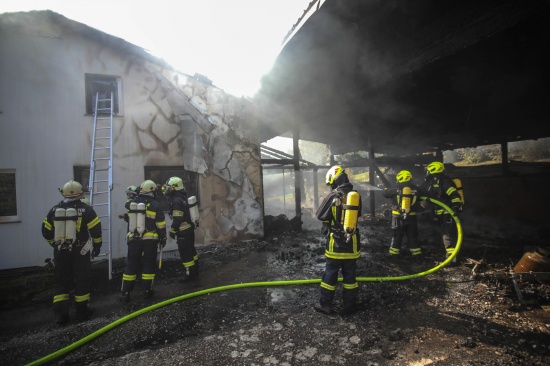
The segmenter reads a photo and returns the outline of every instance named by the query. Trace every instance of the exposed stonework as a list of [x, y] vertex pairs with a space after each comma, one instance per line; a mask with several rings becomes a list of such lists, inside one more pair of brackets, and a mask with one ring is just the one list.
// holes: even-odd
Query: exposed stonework
[[[190, 77], [144, 62], [140, 70], [155, 76], [145, 79], [151, 83], [144, 83], [140, 92], [144, 106], [138, 107], [139, 117], [133, 115], [131, 126], [127, 126], [120, 132], [135, 133], [138, 143], [133, 153], [141, 153], [145, 151], [161, 160], [161, 156], [166, 154], [182, 158], [185, 169], [200, 174], [199, 191], [201, 206], [201, 227], [196, 231], [198, 243], [241, 240], [263, 236], [263, 219], [258, 128], [254, 107], [246, 100], [233, 97], [214, 87], [202, 84]], [[155, 114], [143, 113], [143, 109], [156, 110]]]

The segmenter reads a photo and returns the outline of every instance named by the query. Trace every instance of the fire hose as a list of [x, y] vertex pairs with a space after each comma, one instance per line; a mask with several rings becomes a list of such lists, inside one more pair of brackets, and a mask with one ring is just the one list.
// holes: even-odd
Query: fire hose
[[[63, 348], [44, 357], [29, 363], [28, 366], [40, 365], [49, 362], [62, 356], [87, 343], [114, 328], [134, 318], [146, 313], [177, 302], [200, 296], [223, 291], [253, 287], [269, 287], [308, 284], [317, 284], [321, 282], [320, 278], [315, 279], [289, 280], [280, 280], [260, 282], [253, 282], [234, 284], [221, 286], [198, 291], [178, 296], [152, 305], [127, 315], [105, 326], [83, 338]], [[456, 224], [457, 232], [457, 240], [454, 252], [442, 262], [436, 266], [426, 271], [409, 275], [381, 277], [356, 277], [357, 282], [374, 282], [397, 281], [408, 280], [423, 277], [434, 273], [446, 266], [455, 258], [459, 251], [461, 246], [463, 237], [462, 228], [459, 218], [452, 209], [443, 203], [434, 199], [426, 197], [420, 197], [420, 199], [440, 206], [450, 214]]]

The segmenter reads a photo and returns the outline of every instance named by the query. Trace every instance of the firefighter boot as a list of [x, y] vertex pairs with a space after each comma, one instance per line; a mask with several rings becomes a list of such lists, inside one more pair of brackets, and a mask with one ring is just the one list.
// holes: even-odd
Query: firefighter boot
[[198, 272], [193, 272], [192, 269], [195, 266], [187, 268], [186, 268], [184, 272], [182, 277], [178, 280], [181, 283], [187, 283], [197, 279], [198, 275]]
[[130, 296], [130, 292], [128, 291], [122, 291], [120, 295], [119, 300], [121, 302], [126, 303], [130, 302], [131, 298]]
[[154, 291], [151, 287], [151, 289], [145, 290], [144, 293], [144, 298], [148, 300], [149, 300], [150, 298], [151, 300], [154, 295]]
[[60, 301], [55, 303], [54, 302], [53, 308], [56, 325], [57, 324], [61, 326], [65, 325], [70, 322], [69, 313], [69, 301]]
[[195, 263], [190, 267], [189, 268], [189, 276], [191, 280], [194, 280], [198, 278], [199, 274], [199, 270], [197, 261], [195, 261]]
[[75, 304], [76, 312], [76, 321], [80, 323], [83, 322], [88, 321], [91, 317], [94, 311], [92, 307], [90, 307], [87, 301], [78, 303]]
[[315, 303], [314, 305], [314, 309], [319, 312], [326, 314], [331, 314], [332, 312], [332, 306], [331, 306], [324, 304], [324, 305], [320, 303]]

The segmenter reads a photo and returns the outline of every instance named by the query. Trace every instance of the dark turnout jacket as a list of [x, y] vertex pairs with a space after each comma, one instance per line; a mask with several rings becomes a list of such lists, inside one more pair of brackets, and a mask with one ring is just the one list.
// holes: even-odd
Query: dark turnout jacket
[[94, 209], [80, 200], [79, 198], [75, 200], [63, 200], [51, 208], [42, 224], [42, 235], [50, 245], [54, 246], [55, 225], [54, 227], [55, 212], [57, 208], [65, 208], [63, 209], [73, 208], [77, 210], [76, 231], [76, 237], [77, 243], [82, 244], [87, 242], [90, 236], [92, 237], [92, 242], [94, 247], [101, 247], [102, 243], [102, 230], [101, 223]]
[[[325, 252], [325, 257], [333, 259], [356, 259], [360, 257], [360, 239], [358, 229], [349, 235], [345, 233], [343, 227], [344, 211], [343, 207], [346, 202], [346, 197], [349, 192], [353, 191], [353, 185], [350, 183], [344, 183], [326, 195], [316, 213], [317, 218], [323, 222], [323, 227], [328, 235], [328, 239], [326, 243]], [[359, 209], [358, 216], [361, 216], [361, 199], [359, 199]]]

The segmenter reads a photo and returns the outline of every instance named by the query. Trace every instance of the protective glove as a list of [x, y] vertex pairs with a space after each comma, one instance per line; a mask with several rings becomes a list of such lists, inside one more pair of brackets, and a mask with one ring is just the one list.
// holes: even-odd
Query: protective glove
[[91, 253], [92, 258], [94, 258], [98, 256], [99, 256], [101, 248], [101, 245], [94, 245]]
[[175, 240], [176, 238], [176, 234], [174, 232], [170, 231], [169, 234], [170, 238]]
[[159, 249], [163, 249], [166, 245], [166, 241], [167, 241], [166, 237], [161, 239], [160, 238], [159, 245]]

